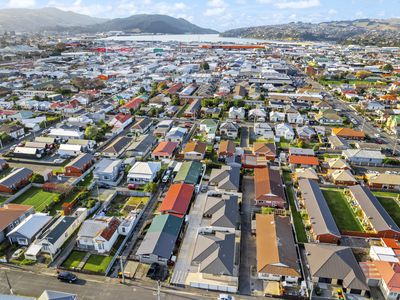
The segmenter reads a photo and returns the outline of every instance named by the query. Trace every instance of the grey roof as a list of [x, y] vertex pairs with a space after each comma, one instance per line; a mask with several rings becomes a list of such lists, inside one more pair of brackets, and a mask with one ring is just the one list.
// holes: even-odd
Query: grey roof
[[372, 193], [368, 187], [357, 185], [349, 187], [350, 192], [361, 208], [371, 223], [375, 230], [379, 232], [389, 230], [396, 231], [400, 233], [400, 229], [387, 212], [378, 200]]
[[18, 168], [5, 177], [0, 180], [0, 185], [8, 187], [11, 187], [15, 185], [21, 181], [22, 180], [27, 178], [33, 174], [33, 171], [27, 168]]
[[107, 158], [102, 158], [96, 165], [94, 172], [95, 173], [106, 173], [108, 174], [113, 173], [113, 172], [115, 168], [119, 168], [122, 164], [122, 160], [118, 159], [115, 160]]
[[134, 124], [132, 128], [136, 129], [140, 129], [142, 130], [146, 128], [150, 125], [152, 124], [152, 119], [146, 117], [144, 118], [143, 118], [139, 120]]
[[129, 151], [142, 152], [144, 153], [145, 152], [150, 149], [155, 142], [156, 141], [156, 137], [151, 134], [146, 134], [143, 139], [139, 141], [132, 144], [128, 149]]
[[347, 247], [324, 244], [305, 244], [305, 248], [307, 253], [307, 257], [308, 263], [312, 277], [338, 279], [343, 280], [343, 287], [350, 289], [368, 290], [365, 277], [361, 268], [355, 258], [351, 248]]
[[78, 156], [67, 165], [68, 166], [72, 166], [81, 169], [87, 164], [93, 161], [94, 159], [94, 155], [85, 153]]
[[340, 233], [337, 227], [329, 208], [321, 190], [319, 186], [316, 182], [309, 179], [300, 179], [299, 182], [299, 188], [302, 193], [302, 196], [305, 202], [305, 205], [311, 221], [314, 234], [319, 235], [330, 234], [335, 236], [340, 237]]
[[212, 169], [212, 171], [210, 177], [209, 182], [217, 185], [219, 189], [231, 190], [235, 190], [237, 191], [239, 190], [240, 178], [240, 167], [222, 166], [222, 168], [220, 169]]
[[231, 233], [217, 232], [213, 234], [198, 234], [197, 240], [193, 256], [192, 263], [199, 265], [199, 271], [203, 273], [218, 275], [225, 275], [232, 276], [234, 275], [235, 257], [235, 234]]
[[73, 300], [77, 299], [77, 295], [73, 294], [55, 291], [49, 290], [45, 290], [42, 295], [37, 299], [40, 300]]
[[118, 138], [114, 141], [107, 147], [103, 150], [103, 153], [113, 153], [117, 154], [119, 153], [133, 141], [133, 138], [132, 138], [124, 136]]
[[46, 238], [50, 243], [54, 244], [76, 220], [76, 217], [67, 216], [63, 216], [60, 220], [53, 228], [51, 228], [46, 237]]
[[228, 195], [224, 194], [222, 197], [210, 196], [207, 199], [205, 208], [203, 214], [205, 216], [211, 216], [211, 226], [220, 227], [231, 228], [235, 229], [237, 225], [238, 219], [238, 197], [235, 195]]

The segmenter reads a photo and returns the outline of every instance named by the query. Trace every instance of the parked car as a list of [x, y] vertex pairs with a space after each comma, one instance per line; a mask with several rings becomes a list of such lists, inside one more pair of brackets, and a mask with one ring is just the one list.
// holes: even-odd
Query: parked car
[[23, 254], [24, 250], [23, 248], [19, 248], [21, 249], [17, 249], [12, 255], [11, 258], [13, 259], [17, 259]]
[[127, 188], [128, 186], [128, 189], [132, 190], [136, 190], [139, 186], [140, 185], [134, 184], [130, 183], [132, 184], [128, 184]]
[[234, 296], [233, 296], [226, 294], [220, 294], [218, 298], [218, 300], [235, 300]]
[[77, 276], [72, 273], [68, 272], [60, 272], [57, 276], [57, 278], [58, 280], [66, 282], [71, 283], [75, 282], [77, 280]]

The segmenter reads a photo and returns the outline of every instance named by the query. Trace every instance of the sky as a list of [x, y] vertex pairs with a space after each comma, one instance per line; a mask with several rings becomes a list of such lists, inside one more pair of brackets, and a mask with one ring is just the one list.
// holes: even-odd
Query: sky
[[299, 21], [312, 23], [335, 20], [347, 20], [363, 18], [387, 18], [400, 17], [400, 0], [71, 0], [0, 0], [0, 8], [30, 8], [55, 7], [93, 16], [107, 18], [126, 17], [134, 14], [145, 13], [154, 13], [165, 14], [175, 17], [181, 17], [200, 26], [211, 28], [221, 31], [234, 28], [261, 25], [280, 24]]

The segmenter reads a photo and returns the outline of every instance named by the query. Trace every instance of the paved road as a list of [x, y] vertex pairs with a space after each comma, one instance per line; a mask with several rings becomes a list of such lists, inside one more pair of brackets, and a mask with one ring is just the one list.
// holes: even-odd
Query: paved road
[[242, 126], [241, 128], [241, 132], [240, 147], [245, 148], [247, 148], [249, 145], [249, 128], [246, 126]]
[[[97, 282], [81, 280], [75, 284], [71, 284], [60, 282], [53, 276], [37, 274], [11, 270], [7, 270], [7, 275], [13, 292], [17, 295], [38, 297], [44, 290], [48, 289], [77, 294], [80, 300], [95, 300], [99, 299], [109, 300], [138, 299], [145, 300], [149, 299], [153, 300], [156, 299], [155, 290], [149, 288], [136, 285], [124, 285], [113, 283], [101, 282]], [[204, 297], [180, 291], [166, 290], [161, 288], [161, 299], [213, 299], [209, 297]], [[0, 270], [0, 294], [10, 294], [9, 287], [8, 287], [4, 270]]]

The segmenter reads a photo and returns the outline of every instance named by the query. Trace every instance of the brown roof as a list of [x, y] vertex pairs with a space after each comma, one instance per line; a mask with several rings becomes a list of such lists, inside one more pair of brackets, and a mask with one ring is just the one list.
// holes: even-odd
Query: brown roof
[[200, 153], [205, 154], [207, 145], [206, 143], [195, 141], [197, 142], [191, 142], [187, 143], [187, 144], [184, 149], [184, 153], [192, 152], [196, 152]]
[[291, 226], [289, 217], [280, 216], [271, 214], [269, 215], [256, 214], [256, 236], [257, 258], [257, 271], [260, 273], [266, 273], [287, 276], [300, 277], [299, 266], [297, 262], [297, 255]]
[[276, 196], [280, 197], [285, 202], [285, 198], [282, 180], [279, 171], [267, 167], [265, 168], [258, 168], [254, 169], [255, 194], [255, 200], [262, 200], [263, 197], [267, 195], [272, 196]]
[[109, 223], [107, 227], [105, 228], [101, 234], [101, 235], [105, 240], [109, 241], [114, 234], [116, 230], [117, 230], [121, 222], [117, 218], [113, 218]]
[[231, 153], [233, 155], [235, 152], [235, 143], [231, 140], [222, 140], [219, 145], [219, 148], [218, 153]]
[[275, 144], [272, 143], [256, 142], [253, 145], [253, 153], [256, 154], [269, 155], [276, 156], [276, 151]]
[[17, 219], [22, 215], [32, 209], [32, 206], [28, 205], [10, 204], [6, 204], [2, 207], [0, 207], [0, 231], [3, 231], [6, 227]]

